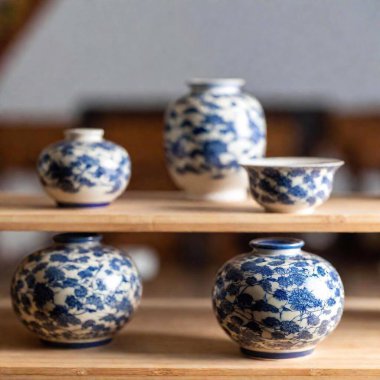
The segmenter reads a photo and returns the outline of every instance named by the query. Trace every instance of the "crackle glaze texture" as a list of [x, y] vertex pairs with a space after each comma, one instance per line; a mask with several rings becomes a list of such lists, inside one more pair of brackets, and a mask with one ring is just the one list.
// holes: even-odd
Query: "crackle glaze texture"
[[94, 139], [90, 131], [87, 139], [86, 130], [82, 129], [81, 135], [75, 134], [71, 135], [69, 130], [66, 139], [49, 146], [41, 154], [38, 160], [37, 168], [40, 179], [47, 193], [61, 205], [74, 206], [92, 206], [108, 204], [122, 193], [126, 188], [131, 176], [131, 164], [129, 156], [125, 149], [109, 141], [104, 140], [100, 137]]
[[234, 198], [246, 198], [248, 183], [247, 175], [237, 163], [241, 160], [246, 160], [264, 155], [266, 146], [266, 125], [263, 110], [259, 102], [253, 97], [240, 91], [240, 82], [235, 83], [221, 80], [214, 82], [210, 80], [191, 85], [191, 92], [170, 105], [167, 110], [164, 135], [166, 159], [169, 171], [176, 184], [190, 195], [218, 200], [234, 200]]
[[12, 280], [11, 293], [14, 310], [25, 326], [43, 340], [52, 342], [74, 344], [88, 342], [100, 342], [111, 338], [125, 323], [129, 321], [140, 301], [142, 290], [141, 280], [137, 270], [130, 258], [117, 249], [102, 245], [98, 242], [66, 243], [57, 241], [52, 247], [38, 251], [26, 257], [18, 267]]
[[283, 353], [296, 352], [295, 356], [301, 356], [303, 352], [310, 353], [317, 343], [333, 331], [339, 322], [343, 311], [344, 292], [341, 280], [335, 269], [325, 260], [315, 255], [295, 249], [260, 249], [254, 248], [252, 252], [238, 256], [227, 262], [218, 272], [213, 292], [213, 305], [216, 316], [221, 326], [231, 338], [239, 344], [242, 349], [254, 356], [260, 356], [260, 352], [269, 353], [267, 358], [280, 358]]

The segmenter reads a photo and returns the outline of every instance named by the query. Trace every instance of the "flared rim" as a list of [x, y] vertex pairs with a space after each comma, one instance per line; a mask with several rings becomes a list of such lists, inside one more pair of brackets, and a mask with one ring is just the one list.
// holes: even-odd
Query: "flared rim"
[[311, 157], [268, 157], [266, 158], [260, 158], [254, 159], [247, 161], [242, 161], [238, 163], [245, 168], [320, 168], [329, 167], [338, 168], [345, 164], [343, 160], [333, 158]]

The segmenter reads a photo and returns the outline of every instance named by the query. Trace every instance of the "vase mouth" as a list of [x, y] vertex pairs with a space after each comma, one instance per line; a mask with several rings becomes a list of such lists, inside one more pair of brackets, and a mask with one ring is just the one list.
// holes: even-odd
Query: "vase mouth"
[[193, 78], [187, 81], [187, 83], [190, 87], [192, 93], [197, 93], [206, 91], [210, 91], [214, 93], [227, 94], [235, 94], [241, 92], [241, 87], [243, 87], [245, 83], [244, 79], [236, 78]]
[[264, 249], [271, 250], [290, 250], [299, 249], [304, 246], [304, 241], [300, 239], [293, 238], [279, 237], [272, 237], [268, 238], [261, 238], [252, 240], [249, 244], [251, 248], [254, 248], [262, 250]]
[[58, 234], [53, 237], [53, 241], [57, 243], [89, 243], [98, 242], [102, 240], [102, 236], [101, 234], [93, 233], [64, 233], [62, 234]]
[[245, 85], [245, 80], [241, 78], [204, 78], [198, 77], [196, 78], [192, 78], [187, 82], [189, 86], [196, 86], [200, 85], [207, 86], [238, 86], [240, 87]]
[[74, 141], [98, 142], [103, 140], [104, 132], [104, 130], [99, 128], [71, 128], [64, 131], [65, 140]]

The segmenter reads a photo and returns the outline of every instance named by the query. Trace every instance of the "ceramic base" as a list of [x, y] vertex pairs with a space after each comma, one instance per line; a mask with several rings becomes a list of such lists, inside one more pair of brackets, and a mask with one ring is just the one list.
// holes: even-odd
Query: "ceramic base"
[[104, 207], [109, 205], [110, 204], [109, 202], [103, 203], [65, 203], [57, 202], [57, 206], [61, 208], [89, 208]]
[[100, 346], [110, 343], [112, 340], [112, 338], [108, 338], [103, 340], [98, 341], [84, 342], [57, 342], [45, 340], [42, 339], [41, 342], [46, 345], [50, 347], [60, 348], [75, 349], [88, 348]]
[[240, 348], [241, 352], [245, 355], [252, 358], [259, 359], [269, 360], [288, 359], [297, 358], [307, 356], [313, 353], [314, 349], [314, 348], [307, 350], [303, 351], [289, 352], [274, 352], [252, 351], [244, 348]]
[[207, 201], [216, 202], [242, 202], [248, 200], [248, 195], [247, 191], [238, 189], [240, 190], [235, 190], [222, 192], [208, 193], [202, 194], [190, 193], [186, 193], [186, 198], [193, 200]]
[[266, 212], [273, 213], [295, 214], [308, 215], [313, 214], [315, 211], [315, 207], [309, 208], [293, 208], [283, 207], [285, 208], [278, 207], [280, 208], [272, 207], [265, 207], [263, 206]]

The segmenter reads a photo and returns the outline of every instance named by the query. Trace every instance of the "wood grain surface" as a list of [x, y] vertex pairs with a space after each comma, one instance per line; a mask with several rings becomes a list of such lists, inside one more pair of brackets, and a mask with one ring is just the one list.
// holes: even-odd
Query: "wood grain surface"
[[45, 196], [33, 196], [10, 194], [0, 194], [0, 230], [29, 231], [91, 231], [114, 232], [380, 232], [380, 197], [353, 196], [333, 198], [310, 215], [265, 213], [253, 200], [237, 203], [223, 203], [197, 202], [185, 199], [181, 192], [173, 191], [171, 192], [130, 192], [110, 206], [102, 208], [84, 209], [64, 209], [56, 208], [53, 202]]
[[8, 300], [3, 300], [0, 304], [0, 329], [1, 333], [0, 346], [0, 378], [5, 379], [46, 379], [51, 378], [70, 379], [75, 377], [85, 379], [143, 379], [170, 378], [193, 379], [246, 379], [250, 378], [272, 380], [287, 378], [300, 380], [312, 378], [321, 379], [380, 379], [380, 300], [362, 299], [348, 299], [342, 323], [331, 336], [319, 344], [314, 354], [306, 358], [277, 361], [264, 361], [249, 359], [241, 355], [237, 347], [225, 334], [218, 325], [214, 317], [209, 299], [145, 299], [131, 323], [125, 327], [109, 345], [90, 349], [74, 350], [54, 349], [45, 347], [21, 325], [12, 312]]

